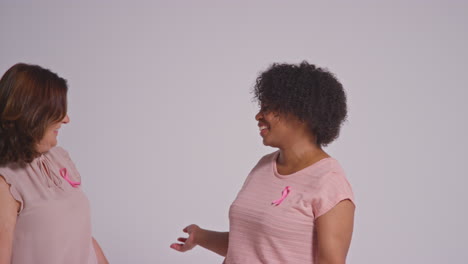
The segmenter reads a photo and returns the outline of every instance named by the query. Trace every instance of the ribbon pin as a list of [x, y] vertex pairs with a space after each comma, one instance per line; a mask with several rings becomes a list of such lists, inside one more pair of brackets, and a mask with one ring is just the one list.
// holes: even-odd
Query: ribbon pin
[[60, 174], [72, 187], [77, 188], [80, 184], [81, 186], [81, 182], [77, 182], [73, 181], [69, 178], [69, 176], [68, 172], [66, 168], [62, 168], [61, 170], [60, 168]]
[[290, 186], [286, 186], [282, 192], [282, 197], [279, 199], [272, 202], [272, 204], [276, 206], [280, 205], [283, 201], [288, 195], [290, 192]]

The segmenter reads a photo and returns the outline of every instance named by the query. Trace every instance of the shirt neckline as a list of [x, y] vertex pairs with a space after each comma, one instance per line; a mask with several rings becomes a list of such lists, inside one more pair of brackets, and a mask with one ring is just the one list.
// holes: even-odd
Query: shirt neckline
[[328, 157], [321, 159], [318, 161], [302, 169], [291, 174], [284, 175], [279, 173], [277, 169], [277, 162], [276, 162], [280, 152], [279, 150], [272, 155], [272, 159], [270, 161], [272, 164], [272, 168], [275, 176], [282, 179], [289, 178], [294, 176], [303, 174], [307, 171], [313, 168], [318, 166], [326, 161], [331, 161], [336, 160], [332, 157]]

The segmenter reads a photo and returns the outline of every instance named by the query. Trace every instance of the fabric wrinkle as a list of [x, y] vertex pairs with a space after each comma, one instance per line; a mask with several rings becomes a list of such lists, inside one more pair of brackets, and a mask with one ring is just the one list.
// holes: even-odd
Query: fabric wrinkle
[[10, 190], [14, 198], [21, 203], [21, 208], [18, 214], [14, 232], [11, 264], [28, 264], [32, 263], [39, 264], [96, 264], [97, 262], [92, 243], [92, 231], [89, 201], [81, 188], [72, 188], [66, 180], [61, 178], [60, 170], [70, 170], [70, 177], [80, 178], [79, 173], [66, 151], [59, 147], [55, 147], [27, 164], [19, 164], [15, 163], [0, 167], [0, 173], [10, 185]]
[[54, 172], [53, 167], [50, 160], [44, 155], [41, 155], [37, 160], [37, 164], [40, 169], [41, 175], [43, 179], [45, 179], [46, 185], [47, 183], [48, 188], [51, 188], [53, 186], [57, 187], [63, 190], [62, 184], [62, 180], [59, 176], [59, 175]]

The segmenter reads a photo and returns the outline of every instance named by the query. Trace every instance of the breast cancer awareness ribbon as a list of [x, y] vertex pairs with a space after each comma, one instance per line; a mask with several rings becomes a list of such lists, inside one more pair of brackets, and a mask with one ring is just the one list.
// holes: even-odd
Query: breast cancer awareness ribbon
[[290, 192], [290, 186], [286, 186], [282, 192], [282, 197], [279, 199], [272, 202], [272, 204], [276, 206], [280, 205], [283, 201], [288, 195]]
[[69, 182], [72, 187], [77, 188], [80, 184], [81, 186], [81, 182], [77, 182], [73, 181], [69, 178], [69, 176], [68, 172], [66, 168], [62, 168], [61, 170], [60, 168], [60, 175], [68, 182]]

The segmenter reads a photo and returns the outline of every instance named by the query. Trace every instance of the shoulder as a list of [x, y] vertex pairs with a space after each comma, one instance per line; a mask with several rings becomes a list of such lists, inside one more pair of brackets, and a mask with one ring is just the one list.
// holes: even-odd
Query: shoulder
[[328, 172], [325, 178], [327, 179], [324, 179], [328, 181], [341, 182], [345, 182], [347, 183], [346, 175], [344, 170], [340, 164], [336, 159], [330, 158], [327, 165], [328, 166], [327, 170]]
[[4, 173], [0, 171], [0, 203], [2, 204], [1, 208], [8, 206], [15, 209], [15, 212], [19, 213], [23, 207], [23, 201], [22, 196], [19, 191], [17, 182], [15, 181], [15, 177], [11, 177], [12, 175], [8, 173]]
[[257, 166], [262, 165], [268, 164], [272, 162], [276, 158], [279, 151], [276, 151], [265, 155], [258, 161]]
[[314, 214], [316, 218], [324, 214], [330, 210], [341, 201], [345, 200], [349, 200], [354, 204], [354, 196], [351, 185], [349, 183], [344, 172], [338, 161], [332, 158], [329, 158], [323, 162], [321, 172], [317, 179], [317, 184], [310, 187], [314, 189], [312, 200]]
[[25, 176], [28, 169], [30, 167], [28, 163], [12, 162], [13, 163], [9, 163], [1, 165], [0, 166], [0, 175], [3, 176], [8, 183], [11, 184], [11, 182], [15, 181], [15, 178]]
[[298, 180], [303, 184], [316, 191], [321, 188], [327, 186], [333, 186], [337, 184], [348, 184], [347, 182], [345, 173], [339, 162], [335, 159], [330, 157], [321, 160], [313, 164], [302, 171]]
[[345, 173], [342, 167], [339, 162], [335, 159], [331, 157], [318, 161], [315, 165], [314, 163], [310, 168], [312, 173], [321, 181], [326, 181], [330, 179], [332, 177], [345, 177]]
[[272, 166], [274, 160], [277, 155], [278, 151], [275, 151], [275, 152], [265, 155], [261, 158], [253, 168], [251, 171], [251, 173], [258, 172], [256, 171], [263, 170]]
[[343, 169], [337, 160], [333, 159], [334, 158], [329, 158], [324, 162], [323, 167], [321, 174], [319, 178], [319, 185], [320, 193], [328, 195], [346, 195], [352, 197], [353, 195], [352, 189], [350, 184]]
[[59, 146], [58, 146], [51, 148], [47, 153], [46, 155], [51, 157], [55, 159], [65, 159], [69, 160], [71, 159], [69, 153], [63, 148]]
[[257, 177], [253, 175], [260, 175], [264, 172], [268, 170], [268, 166], [271, 166], [272, 162], [275, 157], [275, 156], [278, 151], [274, 152], [263, 156], [252, 169], [248, 175], [244, 183], [243, 188], [249, 184], [252, 179]]
[[68, 157], [68, 152], [63, 148], [59, 146], [56, 146], [52, 148], [49, 151], [49, 153], [54, 153], [63, 155], [67, 155]]

